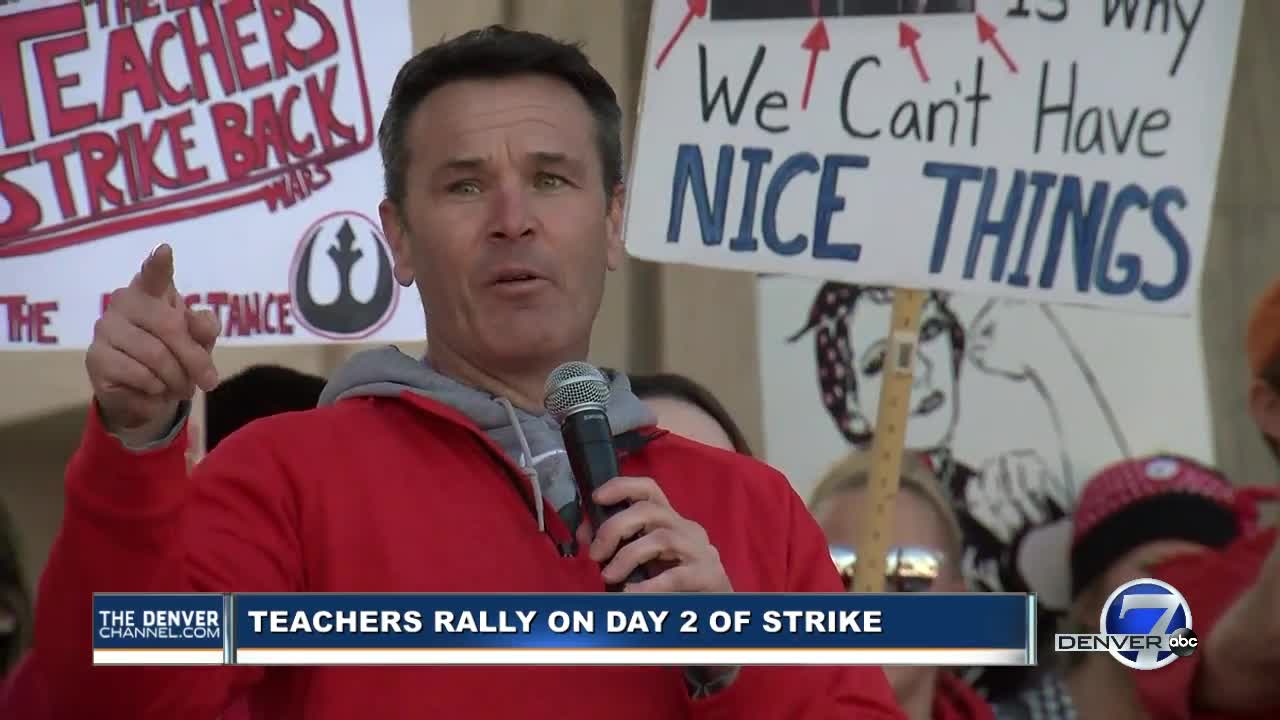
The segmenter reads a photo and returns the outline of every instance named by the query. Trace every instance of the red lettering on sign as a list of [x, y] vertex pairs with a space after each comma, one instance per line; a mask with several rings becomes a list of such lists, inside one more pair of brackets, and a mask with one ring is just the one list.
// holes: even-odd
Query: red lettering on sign
[[68, 107], [64, 105], [62, 93], [64, 89], [78, 87], [82, 81], [77, 73], [58, 75], [55, 65], [56, 59], [69, 53], [83, 51], [88, 47], [87, 34], [79, 33], [36, 43], [33, 48], [46, 110], [49, 133], [54, 136], [84, 128], [98, 121], [98, 112], [91, 103]]
[[[220, 322], [223, 337], [246, 337], [264, 335], [294, 335], [294, 327], [290, 322], [291, 297], [286, 293], [262, 292], [234, 293], [227, 291], [210, 291], [206, 293], [192, 293], [184, 295], [183, 300], [187, 307], [197, 311], [207, 309], [213, 312]], [[110, 302], [110, 294], [102, 294], [102, 312], [106, 311]]]
[[185, 13], [178, 16], [177, 22], [191, 79], [194, 96], [197, 100], [202, 102], [208, 99], [209, 95], [201, 56], [207, 56], [213, 60], [216, 72], [223, 94], [228, 95], [234, 94], [237, 89], [230, 61], [226, 51], [226, 43], [215, 8], [210, 4], [202, 4], [199, 9], [207, 39], [204, 43], [197, 42], [192, 21], [193, 13]]
[[106, 71], [102, 117], [104, 121], [114, 120], [121, 117], [127, 92], [135, 94], [144, 109], [152, 112], [160, 107], [160, 98], [147, 60], [144, 54], [135, 29], [131, 27], [124, 27], [112, 31], [108, 37]]
[[7, 340], [12, 343], [56, 344], [58, 340], [48, 327], [54, 321], [52, 316], [58, 309], [57, 301], [31, 302], [23, 295], [0, 295], [0, 307], [4, 307], [7, 318]]
[[57, 197], [60, 211], [64, 219], [74, 217], [78, 214], [66, 170], [65, 157], [76, 150], [76, 143], [71, 139], [39, 147], [34, 153], [35, 161], [47, 163]]
[[256, 202], [275, 209], [303, 201], [332, 180], [329, 166], [371, 148], [375, 134], [355, 27], [354, 0], [88, 0], [10, 13], [0, 25], [0, 66], [15, 71], [0, 90], [0, 206], [9, 210], [0, 221], [0, 258], [29, 254]]

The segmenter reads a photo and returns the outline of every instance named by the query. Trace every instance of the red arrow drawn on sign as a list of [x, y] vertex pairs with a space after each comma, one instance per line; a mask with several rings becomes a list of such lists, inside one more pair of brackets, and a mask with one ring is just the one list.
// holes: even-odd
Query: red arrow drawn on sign
[[688, 10], [674, 33], [660, 53], [656, 61], [655, 68], [661, 68], [671, 50], [695, 17], [701, 18], [705, 16], [708, 5], [708, 0], [687, 0]]
[[802, 109], [807, 109], [810, 96], [818, 58], [820, 53], [830, 48], [829, 38], [823, 20], [819, 19], [803, 40], [802, 47], [810, 51], [810, 56], [801, 104]]
[[929, 82], [929, 76], [918, 48], [918, 41], [922, 36], [920, 32], [911, 25], [905, 22], [900, 22], [899, 29], [899, 47], [909, 50], [915, 66], [923, 82]]
[[976, 16], [979, 42], [991, 44], [1007, 65], [1011, 73], [1018, 73], [1018, 68], [1003, 46], [997, 35], [999, 29], [984, 17], [980, 12]]

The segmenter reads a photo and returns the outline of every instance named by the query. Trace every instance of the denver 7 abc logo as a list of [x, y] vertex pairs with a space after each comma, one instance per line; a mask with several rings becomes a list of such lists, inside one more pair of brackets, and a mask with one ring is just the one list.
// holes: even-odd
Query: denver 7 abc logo
[[1188, 603], [1178, 590], [1159, 580], [1146, 578], [1127, 582], [1112, 593], [1102, 608], [1099, 634], [1056, 634], [1055, 649], [1060, 652], [1108, 652], [1120, 663], [1137, 670], [1152, 670], [1164, 667], [1178, 658], [1190, 656], [1198, 647], [1198, 640], [1192, 629], [1192, 616]]

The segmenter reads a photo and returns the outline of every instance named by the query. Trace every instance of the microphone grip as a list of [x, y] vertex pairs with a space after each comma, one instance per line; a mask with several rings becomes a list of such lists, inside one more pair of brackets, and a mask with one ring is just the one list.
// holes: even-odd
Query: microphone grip
[[[575, 413], [566, 418], [562, 425], [562, 432], [570, 466], [577, 482], [583, 506], [589, 517], [594, 528], [598, 529], [606, 520], [630, 506], [626, 501], [603, 507], [592, 499], [594, 491], [619, 474], [619, 469], [610, 425], [607, 416], [603, 411], [592, 409]], [[643, 567], [637, 567], [625, 581], [630, 583], [639, 582], [648, 578]], [[611, 586], [608, 591], [615, 592], [621, 590], [621, 586]]]

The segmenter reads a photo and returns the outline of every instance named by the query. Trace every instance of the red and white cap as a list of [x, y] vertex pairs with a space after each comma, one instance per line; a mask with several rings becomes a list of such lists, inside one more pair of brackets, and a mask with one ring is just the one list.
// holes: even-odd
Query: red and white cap
[[1169, 455], [1161, 455], [1118, 462], [1108, 466], [1092, 477], [1083, 490], [1072, 516], [1072, 547], [1076, 545], [1104, 522], [1127, 508], [1143, 501], [1173, 494], [1197, 496], [1231, 510], [1235, 502], [1234, 490], [1222, 474], [1190, 459]]
[[1159, 454], [1121, 461], [1103, 468], [1088, 481], [1071, 516], [1030, 532], [1016, 550], [1019, 569], [1044, 606], [1064, 611], [1076, 595], [1122, 555], [1144, 543], [1166, 539], [1183, 539], [1210, 547], [1221, 547], [1257, 527], [1257, 501], [1262, 497], [1278, 497], [1273, 488], [1234, 488], [1222, 474], [1190, 458], [1169, 454]]

